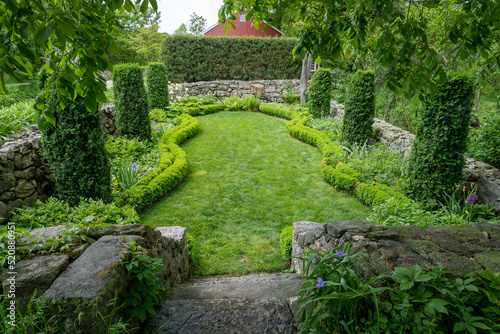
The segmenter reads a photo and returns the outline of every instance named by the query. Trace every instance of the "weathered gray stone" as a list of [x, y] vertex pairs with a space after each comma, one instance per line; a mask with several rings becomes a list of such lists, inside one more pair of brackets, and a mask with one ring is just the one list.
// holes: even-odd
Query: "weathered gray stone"
[[496, 273], [496, 272], [500, 272], [500, 251], [494, 251], [492, 250], [474, 254], [474, 259], [478, 262], [483, 266], [491, 270]]
[[59, 226], [54, 226], [36, 229], [29, 232], [30, 236], [20, 236], [20, 240], [24, 243], [29, 243], [30, 241], [31, 240], [39, 238], [47, 239], [50, 237], [54, 237], [59, 235], [59, 233], [68, 228], [71, 228], [71, 225], [57, 225]]
[[347, 221], [331, 222], [326, 224], [326, 230], [329, 235], [336, 238], [340, 238], [344, 233], [348, 231], [355, 232], [367, 232], [379, 227], [380, 226], [372, 222], [365, 221], [359, 220], [345, 220]]
[[450, 236], [446, 234], [442, 233], [433, 233], [430, 237], [433, 242], [439, 247], [447, 251], [461, 255], [467, 254], [468, 250], [459, 242]]
[[[66, 268], [68, 264], [68, 255], [49, 255], [47, 256], [39, 256], [29, 259], [19, 261], [16, 265], [15, 291], [16, 299], [16, 305], [19, 309], [18, 310], [22, 312], [24, 311], [32, 295], [36, 289], [42, 292], [49, 288], [60, 272]], [[5, 280], [7, 276], [3, 275], [2, 279], [4, 291], [8, 291], [10, 287], [10, 282]]]
[[137, 224], [130, 224], [126, 225], [111, 225], [95, 228], [89, 230], [88, 236], [95, 239], [100, 239], [101, 237], [113, 235], [129, 235], [142, 236], [143, 240], [143, 246], [148, 248], [156, 244], [156, 240], [160, 237], [158, 236], [153, 228], [147, 225]]
[[480, 178], [480, 179], [476, 181], [477, 189], [476, 193], [478, 196], [478, 203], [484, 204], [488, 204], [494, 207], [495, 212], [500, 212], [500, 187], [495, 183], [484, 178]]
[[14, 160], [13, 158], [15, 170], [21, 170], [23, 167], [23, 156], [18, 154], [19, 155], [15, 155]]
[[28, 206], [30, 207], [34, 205], [39, 198], [39, 196], [37, 192], [34, 192], [30, 197], [24, 198], [22, 202], [22, 206]]
[[477, 223], [473, 226], [483, 232], [486, 232], [490, 238], [496, 239], [500, 240], [500, 225], [488, 223], [482, 222], [484, 223]]
[[109, 301], [113, 299], [115, 293], [119, 295], [128, 288], [131, 279], [120, 265], [123, 255], [126, 251], [124, 244], [130, 241], [140, 242], [140, 236], [104, 236], [91, 246], [64, 271], [53, 283], [43, 296], [62, 307], [66, 312], [65, 316], [70, 319], [75, 319], [80, 312], [84, 312], [84, 317], [90, 324], [94, 323], [96, 314], [101, 313], [104, 317], [112, 311], [108, 306]]
[[479, 242], [488, 240], [487, 238], [480, 230], [475, 228], [471, 226], [432, 226], [428, 228], [429, 232], [434, 233], [444, 233], [449, 235], [458, 241], [463, 242], [470, 242], [474, 240]]
[[23, 180], [18, 183], [18, 184], [15, 189], [15, 193], [18, 198], [23, 199], [31, 195], [35, 192], [35, 188], [32, 183], [24, 180]]
[[297, 222], [293, 224], [293, 236], [296, 241], [299, 245], [307, 246], [312, 244], [316, 240], [320, 238], [325, 232], [325, 225], [313, 222], [307, 221]]
[[7, 201], [11, 200], [15, 198], [15, 194], [12, 192], [2, 192], [4, 193], [0, 193], [0, 201]]

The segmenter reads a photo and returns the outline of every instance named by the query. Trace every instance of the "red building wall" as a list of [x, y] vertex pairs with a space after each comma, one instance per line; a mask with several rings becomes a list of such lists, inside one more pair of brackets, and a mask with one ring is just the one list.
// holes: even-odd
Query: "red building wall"
[[257, 30], [253, 25], [253, 19], [250, 21], [240, 22], [240, 13], [234, 13], [237, 19], [234, 21], [232, 21], [236, 29], [229, 28], [227, 35], [224, 34], [225, 25], [218, 24], [210, 29], [204, 33], [204, 36], [243, 36], [266, 37], [281, 37], [282, 33], [275, 29], [270, 26], [266, 26], [266, 29], [263, 29], [265, 24], [260, 22], [259, 27], [261, 29]]

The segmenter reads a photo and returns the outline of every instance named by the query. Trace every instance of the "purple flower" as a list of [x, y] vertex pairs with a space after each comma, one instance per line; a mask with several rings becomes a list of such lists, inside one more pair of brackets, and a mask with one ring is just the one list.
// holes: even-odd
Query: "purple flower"
[[338, 250], [336, 253], [337, 256], [341, 258], [347, 255], [343, 253], [342, 250]]
[[479, 197], [475, 194], [471, 194], [466, 200], [466, 203], [468, 203], [472, 204], [476, 202], [478, 198]]
[[153, 120], [152, 125], [156, 125], [156, 122], [154, 121]]
[[[316, 264], [316, 257], [314, 256], [312, 260], [312, 263], [315, 264]], [[320, 258], [317, 259], [320, 260]]]
[[157, 126], [156, 131], [159, 132], [160, 130], [159, 126], [158, 128]]
[[314, 285], [318, 288], [320, 288], [324, 286], [325, 284], [325, 283], [319, 276], [317, 279], [317, 283]]
[[133, 171], [137, 170], [137, 166], [134, 162], [131, 167], [129, 168]]

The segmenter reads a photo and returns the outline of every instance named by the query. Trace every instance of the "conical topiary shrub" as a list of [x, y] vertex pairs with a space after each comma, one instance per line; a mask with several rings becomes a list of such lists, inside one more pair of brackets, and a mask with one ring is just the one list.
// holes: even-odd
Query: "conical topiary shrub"
[[342, 139], [351, 144], [357, 143], [362, 145], [369, 140], [373, 132], [373, 119], [375, 112], [375, 86], [374, 79], [375, 75], [373, 71], [358, 71], [351, 80], [350, 88], [345, 106], [345, 110], [342, 127]]
[[310, 112], [314, 118], [318, 118], [325, 117], [330, 114], [330, 107], [331, 95], [333, 84], [331, 70], [324, 68], [318, 68], [318, 69], [312, 78], [308, 93], [308, 100]]
[[151, 109], [166, 109], [169, 105], [168, 84], [168, 80], [167, 75], [164, 64], [160, 63], [152, 63], [148, 65], [147, 72], [147, 79], [148, 95], [149, 105]]
[[438, 86], [437, 91], [433, 97], [429, 97], [425, 102], [416, 136], [409, 159], [409, 179], [406, 189], [408, 197], [421, 202], [428, 202], [434, 204], [443, 198], [443, 193], [451, 190], [454, 185], [462, 181], [465, 162], [464, 154], [465, 152], [474, 93], [472, 81], [465, 75], [452, 74], [447, 82]]
[[117, 125], [118, 131], [120, 135], [145, 141], [150, 140], [151, 132], [151, 127], [149, 117], [149, 108], [146, 91], [144, 85], [141, 68], [136, 64], [115, 65], [115, 70], [113, 76], [114, 80], [113, 85], [115, 97], [115, 105]]

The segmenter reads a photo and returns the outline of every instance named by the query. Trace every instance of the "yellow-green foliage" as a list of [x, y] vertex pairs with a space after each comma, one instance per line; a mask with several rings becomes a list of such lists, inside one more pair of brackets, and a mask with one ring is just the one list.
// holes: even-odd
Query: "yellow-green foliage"
[[318, 130], [312, 129], [304, 124], [308, 121], [308, 117], [301, 117], [292, 120], [291, 122], [287, 123], [287, 129], [290, 134], [294, 137], [317, 147], [322, 151], [324, 157], [328, 158], [332, 161], [337, 162], [341, 160], [344, 155], [343, 149], [334, 143], [327, 134], [323, 132]]
[[137, 184], [116, 196], [115, 200], [119, 205], [123, 205], [127, 204], [133, 206], [138, 212], [173, 188], [184, 178], [188, 170], [188, 165], [185, 152], [177, 145], [184, 141], [197, 133], [199, 126], [198, 120], [186, 114], [178, 116], [181, 121], [180, 125], [168, 131], [163, 135], [158, 144], [161, 152], [161, 161], [159, 167], [149, 174], [140, 180]]
[[205, 115], [210, 114], [221, 111], [223, 109], [221, 105], [219, 104], [209, 104], [207, 105], [201, 105], [193, 107], [187, 107], [183, 109], [183, 112], [192, 116]]
[[411, 202], [409, 199], [392, 188], [386, 185], [382, 184], [369, 184], [359, 183], [356, 187], [355, 192], [356, 196], [364, 202], [371, 206], [375, 206], [381, 204], [385, 202], [389, 199], [394, 197], [403, 204], [410, 204]]
[[259, 108], [260, 111], [265, 114], [290, 120], [294, 119], [299, 117], [299, 114], [295, 111], [284, 109], [279, 107], [264, 103], [260, 103]]
[[283, 260], [290, 261], [292, 257], [292, 250], [293, 230], [293, 226], [288, 226], [281, 231], [280, 239], [280, 243]]
[[341, 162], [339, 162], [336, 167], [337, 170], [342, 173], [345, 174], [349, 175], [355, 178], [360, 182], [365, 182], [365, 176], [361, 173], [358, 172], [351, 167]]
[[354, 192], [356, 184], [359, 182], [355, 177], [343, 173], [337, 169], [327, 165], [321, 169], [321, 174], [325, 180], [339, 190], [345, 190], [350, 192]]

